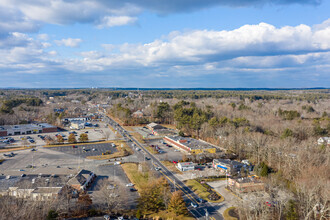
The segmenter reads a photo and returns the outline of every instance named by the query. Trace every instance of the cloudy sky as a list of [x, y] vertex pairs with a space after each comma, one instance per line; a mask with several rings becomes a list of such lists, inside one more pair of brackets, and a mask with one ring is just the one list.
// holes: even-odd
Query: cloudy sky
[[170, 88], [192, 88], [196, 87], [213, 88], [289, 88], [330, 87], [330, 0], [107, 0], [0, 0], [0, 87], [45, 88], [107, 87]]

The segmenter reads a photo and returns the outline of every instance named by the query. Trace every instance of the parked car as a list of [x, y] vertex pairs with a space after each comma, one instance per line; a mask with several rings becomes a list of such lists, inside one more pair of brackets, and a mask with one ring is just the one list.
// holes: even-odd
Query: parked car
[[137, 191], [135, 188], [130, 188], [131, 193], [132, 192]]
[[177, 161], [173, 161], [174, 165], [175, 164], [179, 163]]
[[150, 158], [149, 157], [145, 157], [146, 160], [150, 160]]
[[135, 185], [133, 183], [129, 183], [125, 185], [128, 187], [131, 187]]
[[198, 206], [198, 205], [192, 202], [191, 205], [193, 208], [197, 208]]

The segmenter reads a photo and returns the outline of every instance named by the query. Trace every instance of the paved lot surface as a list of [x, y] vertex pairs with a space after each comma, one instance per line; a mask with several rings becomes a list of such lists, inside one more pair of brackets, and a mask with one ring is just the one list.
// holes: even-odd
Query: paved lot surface
[[227, 181], [223, 180], [221, 181], [208, 182], [208, 186], [209, 185], [216, 191], [221, 194], [224, 198], [225, 199], [224, 202], [220, 203], [221, 205], [219, 210], [217, 211], [220, 212], [222, 214], [227, 208], [232, 207], [236, 205], [239, 199], [230, 192], [225, 189], [226, 183], [226, 182]]
[[157, 145], [164, 153], [155, 154], [156, 157], [160, 160], [164, 160], [175, 161], [182, 160], [182, 155], [183, 157], [184, 153], [175, 151], [175, 148], [173, 147], [168, 147], [164, 144], [161, 143], [163, 143], [162, 139], [158, 139], [160, 140], [149, 140], [148, 143], [149, 147], [151, 145]]
[[[93, 156], [101, 155], [109, 150], [113, 153], [118, 151], [116, 148], [111, 146], [111, 143], [103, 143], [99, 144], [95, 144], [81, 145], [64, 146], [51, 148], [52, 150], [62, 152], [68, 154], [74, 155], [82, 157]], [[83, 151], [84, 147], [86, 152]], [[76, 146], [75, 147], [74, 149], [72, 146]]]
[[[66, 130], [68, 131], [61, 131], [49, 133], [31, 134], [25, 135], [7, 136], [12, 138], [16, 141], [15, 142], [11, 144], [7, 144], [3, 143], [3, 140], [5, 140], [5, 137], [1, 137], [0, 142], [0, 148], [6, 147], [7, 148], [21, 146], [42, 146], [46, 144], [46, 142], [37, 135], [47, 136], [51, 137], [53, 140], [57, 140], [56, 135], [60, 134], [64, 137], [64, 141], [67, 142], [67, 139], [69, 135], [70, 129]], [[113, 131], [105, 125], [107, 124], [100, 122], [99, 127], [82, 129], [80, 130], [75, 130], [76, 134], [76, 139], [78, 140], [80, 135], [84, 133], [86, 133], [87, 134], [90, 141], [109, 140], [113, 140], [117, 138]], [[34, 142], [35, 143], [31, 143], [27, 140], [26, 139], [28, 136], [32, 138]]]

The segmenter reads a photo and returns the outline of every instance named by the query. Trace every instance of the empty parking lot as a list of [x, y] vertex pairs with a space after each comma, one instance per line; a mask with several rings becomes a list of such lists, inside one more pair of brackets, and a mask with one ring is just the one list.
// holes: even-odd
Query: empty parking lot
[[63, 146], [51, 148], [52, 150], [61, 152], [77, 156], [85, 157], [92, 156], [102, 155], [102, 153], [106, 153], [107, 151], [111, 151], [111, 153], [117, 152], [117, 151], [116, 147], [112, 147], [111, 144], [112, 143], [99, 143], [97, 144], [75, 145], [74, 144], [70, 146]]

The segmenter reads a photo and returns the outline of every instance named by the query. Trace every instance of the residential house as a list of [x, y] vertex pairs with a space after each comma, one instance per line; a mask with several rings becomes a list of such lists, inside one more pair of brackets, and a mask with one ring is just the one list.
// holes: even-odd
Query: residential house
[[330, 145], [330, 137], [320, 137], [318, 140], [318, 144], [321, 145]]
[[142, 111], [138, 110], [139, 111], [135, 111], [134, 114], [133, 112], [131, 116], [134, 118], [142, 118], [144, 115]]

